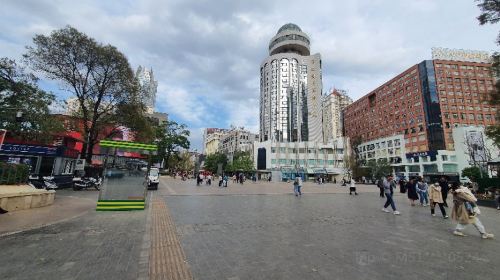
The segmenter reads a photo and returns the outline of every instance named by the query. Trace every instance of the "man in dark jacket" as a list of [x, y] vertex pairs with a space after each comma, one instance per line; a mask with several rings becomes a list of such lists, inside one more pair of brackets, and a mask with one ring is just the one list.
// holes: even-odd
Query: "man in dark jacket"
[[380, 193], [380, 197], [382, 197], [383, 199], [384, 195], [384, 187], [383, 183], [384, 179], [382, 176], [382, 178], [378, 180], [377, 185], [379, 187]]
[[445, 207], [448, 207], [447, 202], [447, 196], [449, 192], [449, 186], [448, 182], [445, 177], [441, 177], [439, 181], [439, 184], [441, 188], [441, 191], [444, 204]]

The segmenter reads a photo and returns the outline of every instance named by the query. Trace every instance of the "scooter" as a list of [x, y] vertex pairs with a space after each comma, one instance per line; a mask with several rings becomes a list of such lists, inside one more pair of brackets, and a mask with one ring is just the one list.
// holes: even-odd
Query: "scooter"
[[33, 187], [39, 189], [53, 190], [58, 188], [58, 187], [54, 181], [54, 177], [50, 176], [46, 176], [30, 175], [28, 180], [28, 184]]
[[79, 178], [77, 177], [73, 179], [73, 190], [77, 191], [85, 189], [94, 188], [99, 191], [102, 185], [102, 178], [100, 177], [96, 178], [92, 177], [87, 177]]

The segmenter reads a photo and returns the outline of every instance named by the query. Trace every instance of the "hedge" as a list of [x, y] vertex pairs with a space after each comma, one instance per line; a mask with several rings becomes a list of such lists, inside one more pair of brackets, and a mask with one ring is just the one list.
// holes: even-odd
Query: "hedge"
[[492, 187], [497, 188], [497, 189], [500, 188], [500, 178], [481, 178], [476, 180], [479, 186], [479, 192], [486, 192], [484, 191]]
[[0, 185], [11, 185], [25, 183], [28, 181], [29, 175], [29, 166], [24, 164], [15, 164], [0, 162]]

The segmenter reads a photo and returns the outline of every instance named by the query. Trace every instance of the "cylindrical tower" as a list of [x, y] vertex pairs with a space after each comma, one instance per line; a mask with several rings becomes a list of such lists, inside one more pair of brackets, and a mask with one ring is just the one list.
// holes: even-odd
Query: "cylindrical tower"
[[322, 141], [322, 133], [321, 94], [322, 90], [321, 75], [321, 59], [319, 54], [310, 55], [310, 44], [309, 37], [295, 24], [289, 23], [282, 26], [271, 40], [269, 44], [269, 57], [261, 64], [260, 97], [260, 142], [269, 140], [281, 142]]

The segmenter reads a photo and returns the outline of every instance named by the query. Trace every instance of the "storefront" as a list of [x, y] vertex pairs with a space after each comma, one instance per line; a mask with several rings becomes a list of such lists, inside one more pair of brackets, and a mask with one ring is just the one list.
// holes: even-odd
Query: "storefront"
[[68, 175], [73, 173], [76, 159], [78, 156], [78, 151], [61, 146], [45, 146], [39, 145], [17, 144], [5, 143], [1, 146], [0, 153], [0, 161], [21, 164], [26, 164], [30, 166], [30, 173], [44, 176], [55, 175]]

